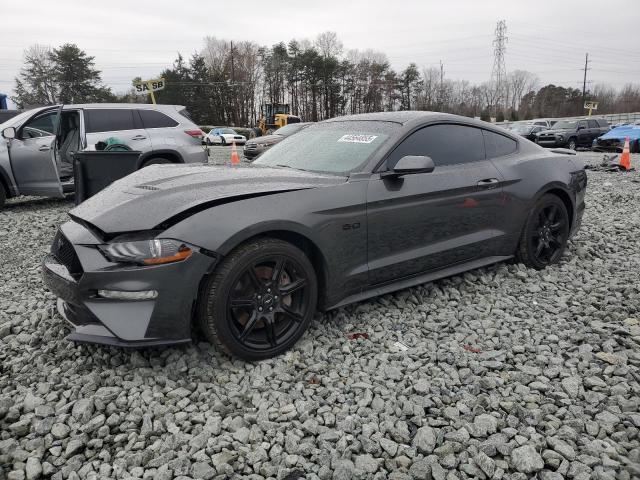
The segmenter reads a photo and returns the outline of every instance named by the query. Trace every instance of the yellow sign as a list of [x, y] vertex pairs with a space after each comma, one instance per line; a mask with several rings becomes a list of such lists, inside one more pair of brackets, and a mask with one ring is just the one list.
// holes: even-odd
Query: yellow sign
[[589, 111], [588, 116], [590, 117], [593, 111], [597, 110], [598, 104], [598, 102], [590, 101], [584, 103], [584, 109], [588, 109]]
[[142, 81], [134, 83], [134, 88], [138, 94], [146, 94], [148, 93], [151, 97], [153, 104], [156, 104], [154, 92], [165, 89], [165, 78], [160, 78], [158, 79], [154, 79]]

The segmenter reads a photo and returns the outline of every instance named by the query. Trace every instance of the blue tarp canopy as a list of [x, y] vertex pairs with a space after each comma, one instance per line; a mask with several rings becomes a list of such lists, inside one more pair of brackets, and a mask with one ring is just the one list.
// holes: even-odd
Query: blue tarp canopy
[[640, 139], [640, 125], [622, 125], [624, 126], [617, 127], [611, 130], [605, 134], [599, 137], [599, 139], [606, 140], [614, 139], [624, 141], [627, 136], [631, 141]]

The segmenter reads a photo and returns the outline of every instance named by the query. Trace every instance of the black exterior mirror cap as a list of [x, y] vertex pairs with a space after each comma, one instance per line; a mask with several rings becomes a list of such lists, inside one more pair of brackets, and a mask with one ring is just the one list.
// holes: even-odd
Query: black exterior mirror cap
[[16, 129], [13, 127], [8, 127], [2, 130], [2, 136], [6, 139], [11, 139], [16, 138]]
[[381, 177], [390, 177], [395, 176], [395, 177], [412, 174], [425, 173], [429, 173], [433, 171], [436, 166], [430, 156], [418, 156], [410, 155], [400, 158], [396, 164], [392, 169], [385, 172], [382, 172]]

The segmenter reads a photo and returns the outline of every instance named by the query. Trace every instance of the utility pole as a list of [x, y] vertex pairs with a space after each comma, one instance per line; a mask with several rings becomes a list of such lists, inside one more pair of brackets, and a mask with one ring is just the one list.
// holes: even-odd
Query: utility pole
[[439, 97], [440, 109], [442, 112], [444, 104], [443, 99], [444, 95], [443, 94], [444, 92], [443, 88], [444, 70], [444, 65], [442, 61], [440, 59], [440, 82]]
[[236, 126], [237, 117], [236, 112], [236, 105], [237, 105], [235, 93], [235, 80], [234, 57], [234, 52], [233, 41], [230, 42], [231, 56], [231, 86], [233, 94], [233, 105], [232, 112], [233, 122], [233, 126]]
[[507, 29], [506, 25], [506, 21], [502, 20], [497, 23], [495, 34], [495, 39], [493, 40], [494, 52], [494, 61], [491, 78], [491, 84], [494, 88], [495, 96], [494, 114], [497, 116], [498, 109], [503, 107], [502, 103], [504, 99], [505, 86], [506, 80], [506, 74], [505, 57], [507, 38], [506, 33]]
[[585, 56], [584, 76], [583, 80], [582, 99], [583, 107], [586, 99], [586, 92], [587, 74], [588, 69], [589, 71], [588, 64], [589, 62], [588, 57], [588, 53], [586, 53]]

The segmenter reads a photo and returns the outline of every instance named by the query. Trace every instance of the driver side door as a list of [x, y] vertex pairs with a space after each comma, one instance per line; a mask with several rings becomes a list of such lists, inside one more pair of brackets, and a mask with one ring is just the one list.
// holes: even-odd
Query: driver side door
[[56, 133], [60, 118], [61, 106], [39, 112], [20, 127], [15, 138], [10, 141], [8, 148], [11, 168], [20, 194], [25, 195], [56, 197], [63, 197], [62, 187], [60, 183], [56, 160], [57, 145], [56, 140]]

